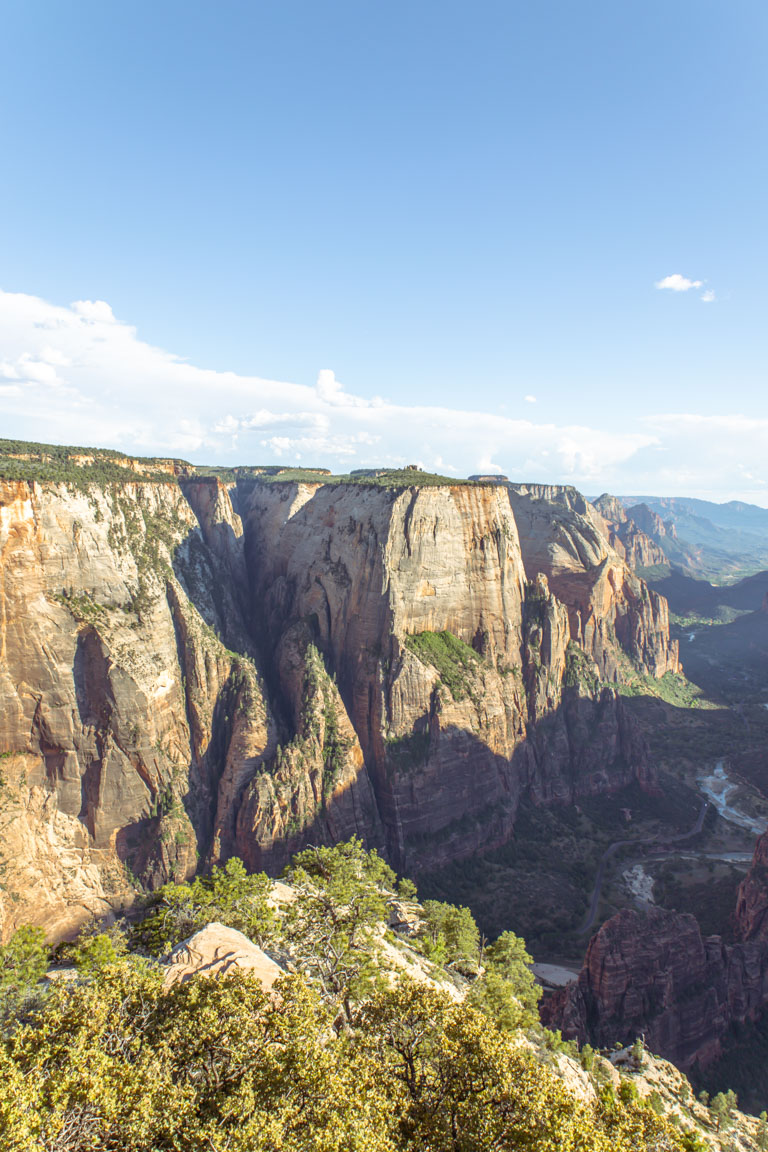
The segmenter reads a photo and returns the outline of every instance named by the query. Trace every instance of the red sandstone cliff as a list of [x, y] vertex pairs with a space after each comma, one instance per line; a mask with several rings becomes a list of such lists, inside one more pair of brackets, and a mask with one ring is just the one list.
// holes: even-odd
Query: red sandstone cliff
[[[228, 561], [205, 546], [205, 534], [213, 529], [201, 512], [202, 529], [177, 483], [137, 482], [121, 484], [0, 483], [0, 741], [4, 835], [0, 863], [4, 895], [0, 903], [3, 933], [23, 922], [43, 923], [55, 936], [131, 897], [134, 876], [149, 885], [193, 873], [215, 823], [227, 820], [216, 800], [221, 784], [244, 763], [252, 768], [275, 749], [275, 728], [246, 642], [242, 654], [227, 650], [219, 638], [238, 631], [237, 611]], [[214, 520], [223, 493], [216, 490], [207, 510]], [[248, 714], [247, 736], [238, 736], [240, 717]]]
[[667, 536], [666, 525], [644, 505], [640, 506], [656, 521], [641, 517], [644, 523], [657, 529], [656, 534], [651, 535], [636, 522], [617, 498], [606, 493], [592, 503], [604, 523], [604, 535], [613, 549], [623, 558], [631, 569], [639, 574], [651, 571], [658, 575], [670, 572], [670, 562], [658, 542], [661, 535]]
[[726, 947], [719, 936], [703, 938], [695, 918], [689, 915], [657, 908], [646, 912], [624, 910], [606, 922], [590, 943], [585, 962], [577, 981], [558, 991], [541, 1007], [545, 1024], [562, 1029], [563, 1036], [605, 1047], [643, 1035], [649, 1049], [687, 1070], [697, 1063], [704, 1067], [719, 1055], [722, 1038], [732, 1024], [755, 1018], [768, 1003], [768, 833], [758, 839], [749, 873], [740, 886], [735, 916], [738, 942]]
[[[571, 633], [567, 610], [550, 592], [545, 579], [527, 585], [516, 525], [504, 487], [455, 485], [396, 488], [377, 486], [250, 482], [241, 494], [248, 568], [265, 633], [264, 650], [277, 648], [286, 628], [306, 621], [334, 677], [361, 747], [391, 856], [403, 868], [414, 870], [505, 841], [510, 834], [523, 792], [544, 803], [617, 786], [647, 772], [644, 746], [632, 730], [616, 692], [599, 686], [596, 668], [587, 677], [565, 676]], [[418, 639], [447, 633], [460, 643], [443, 657], [460, 661], [452, 676]], [[267, 858], [273, 847], [263, 823], [259, 835]]]
[[546, 574], [553, 594], [568, 608], [571, 637], [594, 660], [603, 679], [620, 682], [639, 670], [657, 678], [668, 672], [680, 672], [677, 643], [670, 640], [667, 600], [649, 589], [606, 540], [604, 520], [574, 488], [530, 485], [508, 485], [509, 498], [519, 533], [524, 567], [530, 580], [537, 572]]

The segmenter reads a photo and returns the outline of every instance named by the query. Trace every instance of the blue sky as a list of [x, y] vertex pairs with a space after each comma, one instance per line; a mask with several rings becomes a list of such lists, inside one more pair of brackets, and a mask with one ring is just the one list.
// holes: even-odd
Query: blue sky
[[585, 489], [746, 498], [768, 506], [766, 139], [768, 9], [762, 0], [482, 2], [230, 2], [5, 0], [0, 89], [0, 435], [94, 442], [200, 460], [321, 463], [334, 468], [416, 459], [458, 474], [494, 467], [522, 479], [573, 482]]

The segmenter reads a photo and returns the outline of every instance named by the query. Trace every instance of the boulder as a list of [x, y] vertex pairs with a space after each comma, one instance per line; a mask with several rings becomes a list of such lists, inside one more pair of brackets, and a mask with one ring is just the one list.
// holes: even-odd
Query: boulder
[[164, 984], [167, 988], [197, 976], [216, 977], [229, 974], [236, 969], [254, 972], [265, 990], [269, 990], [284, 971], [282, 967], [242, 933], [217, 922], [213, 922], [176, 946], [167, 957]]

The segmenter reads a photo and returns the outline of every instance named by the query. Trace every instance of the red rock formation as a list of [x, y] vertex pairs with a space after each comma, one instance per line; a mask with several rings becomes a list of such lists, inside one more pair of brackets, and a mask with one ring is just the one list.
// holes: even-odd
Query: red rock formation
[[565, 1037], [605, 1047], [643, 1035], [649, 1049], [687, 1070], [697, 1063], [703, 1068], [719, 1055], [722, 1038], [732, 1024], [755, 1018], [768, 1003], [768, 833], [758, 840], [750, 871], [740, 886], [735, 917], [739, 941], [726, 947], [719, 936], [703, 938], [694, 916], [658, 909], [642, 912], [625, 910], [608, 920], [590, 942], [585, 962], [577, 981], [556, 992], [541, 1008], [544, 1022], [561, 1029]]
[[[657, 573], [670, 571], [669, 560], [656, 540], [649, 535], [629, 516], [625, 508], [617, 498], [608, 494], [604, 494], [592, 503], [604, 522], [604, 534], [610, 545], [627, 563], [631, 569], [641, 575], [651, 570]], [[659, 520], [665, 535], [666, 530]]]
[[658, 678], [669, 671], [680, 672], [677, 643], [669, 639], [668, 603], [635, 575], [606, 539], [604, 520], [574, 488], [530, 485], [508, 485], [509, 497], [516, 521], [526, 573], [530, 580], [539, 572], [547, 576], [550, 589], [568, 609], [571, 637], [598, 666], [602, 679], [619, 682], [641, 671]]
[[689, 915], [655, 909], [645, 913], [625, 910], [608, 920], [592, 940], [578, 981], [556, 992], [541, 1009], [546, 1024], [561, 1029], [564, 1036], [607, 1048], [618, 1042], [629, 1043], [642, 1034], [649, 1049], [684, 1069], [717, 1055], [719, 1039], [729, 1023], [725, 955], [718, 936], [703, 941], [696, 919]]
[[627, 509], [627, 517], [633, 521], [640, 530], [644, 532], [653, 540], [657, 541], [667, 536], [674, 540], [677, 540], [677, 532], [673, 521], [663, 521], [660, 516], [644, 503], [640, 503]]
[[[264, 648], [278, 650], [286, 628], [307, 621], [338, 687], [363, 753], [391, 856], [402, 868], [414, 870], [504, 842], [511, 833], [520, 796], [526, 791], [542, 803], [618, 786], [646, 773], [645, 748], [632, 732], [616, 692], [600, 689], [596, 670], [567, 684], [566, 659], [571, 634], [567, 613], [543, 582], [526, 587], [516, 527], [503, 486], [454, 486], [397, 487], [244, 482], [241, 494], [249, 573], [265, 626]], [[452, 680], [408, 637], [447, 634], [459, 641], [460, 669]]]
[[[215, 825], [227, 824], [231, 790], [225, 789], [218, 812], [219, 777], [229, 778], [238, 759], [247, 761], [250, 773], [276, 746], [274, 725], [251, 659], [227, 650], [217, 637], [237, 631], [229, 560], [211, 551], [177, 483], [137, 481], [121, 485], [0, 483], [0, 744], [5, 832], [1, 852], [0, 935], [25, 922], [40, 923], [57, 937], [91, 916], [132, 899], [131, 874], [150, 886], [193, 873]], [[247, 710], [248, 733], [241, 739], [241, 719]]]
[[739, 938], [743, 941], [762, 940], [768, 949], [768, 832], [758, 839], [749, 871], [739, 886], [735, 914], [735, 922]]

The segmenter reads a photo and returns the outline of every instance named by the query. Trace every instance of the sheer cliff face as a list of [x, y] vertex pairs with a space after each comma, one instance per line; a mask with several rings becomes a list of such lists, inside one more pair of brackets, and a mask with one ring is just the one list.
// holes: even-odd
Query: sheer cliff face
[[[5, 835], [2, 848], [4, 934], [21, 922], [44, 922], [54, 936], [130, 897], [134, 876], [147, 885], [193, 873], [215, 825], [227, 823], [226, 781], [242, 760], [259, 761], [274, 745], [272, 722], [251, 660], [227, 650], [216, 636], [234, 633], [238, 624], [226, 560], [211, 553], [190, 507], [177, 484], [140, 483], [78, 489], [66, 485], [14, 483], [0, 484], [0, 744]], [[248, 695], [248, 736], [238, 744], [229, 713]], [[208, 511], [214, 524], [222, 494], [215, 491]]]
[[619, 682], [639, 670], [657, 678], [680, 669], [676, 642], [670, 641], [667, 600], [649, 589], [608, 542], [605, 521], [580, 494], [571, 488], [525, 485], [508, 485], [509, 498], [518, 528], [525, 570], [529, 577], [538, 572], [546, 573], [552, 592], [568, 607], [571, 637], [595, 662], [603, 679]]
[[[510, 831], [519, 783], [508, 761], [525, 736], [525, 710], [520, 664], [524, 580], [515, 526], [504, 494], [492, 488], [467, 487], [394, 490], [381, 487], [276, 485], [256, 485], [244, 502], [247, 563], [270, 649], [280, 643], [286, 629], [303, 620], [311, 630], [332, 671], [360, 745], [391, 855], [401, 864], [452, 851], [472, 851], [482, 837], [501, 838]], [[469, 666], [461, 672], [462, 687], [448, 690], [435, 670], [406, 647], [408, 635], [446, 632], [464, 643]], [[474, 823], [485, 812], [484, 832]]]
[[542, 1009], [546, 1024], [562, 1029], [563, 1036], [605, 1047], [620, 1041], [630, 1043], [641, 1034], [649, 1050], [667, 1058], [685, 1071], [698, 1061], [702, 1066], [718, 1054], [719, 1040], [729, 1024], [727, 965], [720, 937], [703, 940], [696, 920], [690, 915], [656, 909], [646, 913], [624, 910], [606, 922], [591, 942], [579, 980], [554, 994]]
[[412, 871], [504, 841], [511, 832], [520, 795], [527, 789], [539, 801], [568, 800], [581, 793], [619, 786], [645, 771], [644, 749], [630, 729], [617, 696], [573, 674], [567, 687], [566, 660], [571, 635], [567, 610], [551, 593], [544, 578], [526, 590], [519, 537], [505, 489], [497, 487], [430, 487], [396, 490], [382, 487], [258, 484], [242, 495], [248, 569], [265, 633], [265, 650], [275, 649], [287, 628], [301, 621], [312, 630], [332, 672], [361, 747], [390, 857]]
[[737, 943], [726, 947], [719, 936], [703, 938], [694, 916], [658, 909], [645, 913], [624, 910], [606, 922], [590, 943], [584, 966], [577, 981], [554, 994], [542, 1009], [547, 1024], [562, 1029], [563, 1036], [602, 1046], [644, 1035], [648, 1048], [686, 1070], [697, 1064], [704, 1067], [720, 1054], [723, 1037], [732, 1025], [755, 1019], [768, 1003], [768, 833], [758, 840], [750, 871], [740, 886], [735, 917]]
[[[609, 494], [604, 494], [593, 502], [593, 507], [602, 519], [604, 526], [603, 532], [609, 544], [628, 565], [632, 570], [642, 575], [649, 570], [670, 572], [670, 566], [666, 555], [655, 539], [645, 531], [628, 515], [627, 511], [617, 498]], [[659, 521], [663, 530], [664, 525]]]
[[[309, 618], [349, 700], [352, 720], [367, 751], [382, 740], [382, 726], [402, 728], [413, 689], [404, 683], [393, 699], [377, 699], [384, 686], [377, 683], [383, 664], [402, 657], [403, 638], [413, 633], [447, 631], [482, 652], [491, 665], [519, 663], [524, 577], [515, 525], [503, 494], [492, 488], [429, 488], [399, 491], [373, 486], [255, 485], [245, 507], [247, 561], [255, 599], [271, 639], [282, 634], [287, 622]], [[423, 700], [413, 701], [420, 712]]]
[[744, 941], [763, 940], [768, 947], [768, 832], [759, 838], [756, 845], [750, 869], [739, 887], [735, 915], [736, 928], [740, 939]]
[[[594, 594], [585, 619], [576, 592], [595, 575], [587, 562], [555, 592], [563, 564], [534, 579], [505, 488], [497, 486], [410, 487], [241, 482], [233, 509], [228, 489], [214, 479], [188, 476], [105, 484], [3, 483], [0, 490], [0, 804], [3, 817], [1, 933], [20, 923], [37, 921], [59, 936], [91, 914], [129, 901], [136, 882], [151, 887], [237, 853], [253, 868], [279, 869], [301, 843], [360, 835], [400, 866], [416, 871], [506, 840], [522, 793], [546, 804], [646, 779], [646, 754], [614, 691], [599, 684], [621, 631], [616, 597], [608, 597], [612, 626], [603, 625]], [[651, 647], [643, 632], [631, 652]]]

